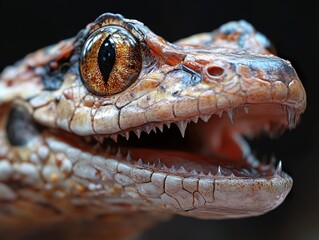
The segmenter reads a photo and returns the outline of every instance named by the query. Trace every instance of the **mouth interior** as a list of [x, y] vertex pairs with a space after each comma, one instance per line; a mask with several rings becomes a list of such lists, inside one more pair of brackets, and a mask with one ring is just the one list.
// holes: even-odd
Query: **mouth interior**
[[[127, 160], [142, 167], [155, 168], [162, 171], [187, 176], [193, 175], [212, 176], [241, 177], [263, 177], [272, 176], [277, 171], [281, 170], [281, 163], [276, 167], [272, 155], [271, 139], [281, 134], [288, 127], [287, 114], [287, 110], [280, 104], [261, 104], [257, 105], [251, 105], [244, 108], [233, 109], [226, 111], [220, 116], [213, 114], [208, 121], [208, 116], [201, 117], [203, 120], [197, 121], [190, 117], [189, 122], [193, 120], [198, 123], [188, 122], [185, 137], [182, 137], [176, 124], [172, 123], [170, 129], [166, 125], [161, 133], [158, 128], [156, 133], [152, 131], [148, 134], [143, 132], [139, 138], [131, 130], [128, 140], [121, 136], [118, 139], [117, 143], [108, 138], [104, 142], [101, 147], [113, 149], [113, 154], [118, 153]], [[263, 151], [261, 161], [257, 159], [256, 151], [251, 149], [250, 142], [264, 150], [267, 145], [270, 151], [269, 155]], [[184, 118], [184, 123], [189, 121]], [[155, 122], [153, 126], [159, 126]]]

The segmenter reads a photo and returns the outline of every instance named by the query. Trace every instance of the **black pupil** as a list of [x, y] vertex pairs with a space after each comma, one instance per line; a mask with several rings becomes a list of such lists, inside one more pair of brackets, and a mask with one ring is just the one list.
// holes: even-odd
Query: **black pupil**
[[114, 44], [110, 36], [108, 36], [104, 41], [101, 46], [98, 53], [98, 64], [102, 75], [105, 82], [106, 84], [112, 69], [115, 62], [116, 53], [115, 52]]

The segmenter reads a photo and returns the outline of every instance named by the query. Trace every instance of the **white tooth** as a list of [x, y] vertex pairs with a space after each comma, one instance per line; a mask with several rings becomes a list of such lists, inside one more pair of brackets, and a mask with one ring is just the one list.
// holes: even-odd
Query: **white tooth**
[[94, 136], [94, 137], [101, 145], [103, 143], [104, 139], [104, 137], [102, 136]]
[[190, 172], [190, 174], [194, 176], [198, 175], [197, 171], [194, 169], [193, 168]]
[[218, 111], [220, 112], [216, 112], [216, 113], [219, 117], [220, 119], [222, 117], [223, 111]]
[[176, 169], [174, 165], [172, 165], [172, 167], [170, 169], [171, 172], [176, 172]]
[[118, 158], [122, 157], [122, 156], [121, 152], [120, 147], [119, 147], [116, 154], [116, 158]]
[[117, 143], [118, 135], [116, 134], [111, 135], [109, 136], [113, 141]]
[[176, 122], [176, 124], [178, 127], [181, 133], [182, 137], [186, 136], [185, 135], [186, 128], [188, 123], [188, 122], [183, 120], [181, 121]]
[[139, 166], [143, 166], [144, 165], [142, 160], [140, 158], [137, 162], [137, 163]]
[[135, 132], [135, 133], [138, 138], [140, 138], [142, 130], [141, 129], [137, 129], [133, 131]]
[[163, 168], [163, 165], [160, 159], [158, 159], [157, 166], [159, 169]]
[[167, 171], [170, 170], [165, 164], [161, 164], [163, 165], [162, 169]]
[[125, 132], [124, 135], [127, 141], [128, 139], [129, 141], [129, 132]]
[[167, 128], [170, 129], [171, 123], [169, 122], [170, 123], [166, 123]]
[[192, 120], [194, 123], [197, 123], [199, 118], [199, 116], [194, 117]]
[[149, 126], [144, 126], [143, 129], [148, 135], [151, 131], [153, 129]]
[[244, 106], [244, 111], [247, 115], [249, 111], [249, 107], [248, 106]]
[[130, 162], [132, 161], [132, 159], [130, 151], [128, 151], [128, 153], [126, 157], [126, 160]]
[[156, 127], [153, 127], [151, 131], [155, 131], [153, 132], [156, 133]]
[[233, 172], [232, 172], [230, 176], [230, 178], [235, 178], [236, 177]]
[[235, 111], [234, 109], [230, 109], [226, 111], [231, 123], [233, 124], [234, 123], [234, 119]]
[[282, 172], [282, 161], [279, 161], [279, 162], [274, 173], [276, 175], [277, 175], [281, 176]]
[[216, 176], [222, 176], [221, 168], [219, 164], [217, 171]]
[[211, 171], [209, 171], [208, 174], [209, 177], [213, 177], [213, 173], [212, 175]]
[[211, 117], [211, 115], [201, 115], [200, 117], [204, 122], [208, 122], [208, 121]]
[[186, 169], [182, 166], [181, 166], [178, 171], [180, 173], [187, 173]]
[[202, 170], [199, 174], [199, 176], [203, 177], [207, 175], [203, 173], [203, 172]]
[[163, 132], [163, 125], [159, 124], [161, 125], [158, 125], [157, 128], [161, 131], [159, 132]]
[[155, 167], [155, 163], [151, 163], [149, 162], [148, 161], [147, 166], [151, 168]]

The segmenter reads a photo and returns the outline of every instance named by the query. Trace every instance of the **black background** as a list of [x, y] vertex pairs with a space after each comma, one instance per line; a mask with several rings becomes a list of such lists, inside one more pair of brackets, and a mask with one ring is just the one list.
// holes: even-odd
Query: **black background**
[[283, 160], [284, 169], [294, 178], [294, 186], [286, 201], [277, 209], [263, 216], [238, 220], [206, 221], [182, 217], [176, 217], [171, 221], [159, 225], [155, 228], [145, 233], [143, 239], [271, 239], [319, 239], [319, 121], [318, 80], [319, 72], [318, 55], [319, 15], [318, 3], [314, 1], [239, 1], [233, 0], [205, 1], [195, 0], [191, 2], [179, 1], [147, 1], [143, 2], [135, 1], [53, 1], [43, 0], [33, 1], [1, 0], [0, 5], [0, 70], [31, 52], [43, 46], [48, 45], [73, 36], [88, 23], [92, 21], [102, 13], [110, 11], [123, 14], [126, 18], [133, 18], [145, 23], [151, 30], [170, 41], [176, 40], [193, 34], [212, 30], [224, 23], [233, 20], [245, 19], [272, 40], [280, 56], [291, 61], [298, 73], [306, 89], [308, 102], [307, 110], [303, 116], [301, 123], [296, 130], [286, 133], [276, 145], [274, 150], [278, 158]]

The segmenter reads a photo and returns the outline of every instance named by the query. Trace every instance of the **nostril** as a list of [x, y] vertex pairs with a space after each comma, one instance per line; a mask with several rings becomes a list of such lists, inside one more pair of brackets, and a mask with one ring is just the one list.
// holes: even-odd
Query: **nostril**
[[215, 77], [213, 78], [219, 77], [223, 75], [225, 70], [222, 67], [214, 65], [215, 66], [211, 66], [207, 67], [207, 72], [211, 77]]

